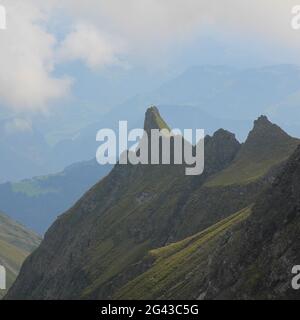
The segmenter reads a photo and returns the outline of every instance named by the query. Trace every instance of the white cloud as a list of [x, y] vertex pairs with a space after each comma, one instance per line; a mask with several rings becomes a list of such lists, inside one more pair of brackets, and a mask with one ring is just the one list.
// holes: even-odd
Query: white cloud
[[295, 4], [295, 0], [191, 0], [89, 0], [85, 1], [77, 0], [63, 0], [59, 2], [76, 18], [85, 18], [96, 25], [102, 30], [109, 31], [123, 37], [128, 43], [132, 53], [137, 51], [141, 53], [150, 49], [153, 55], [157, 51], [159, 56], [161, 50], [173, 44], [180, 44], [187, 39], [191, 38], [208, 25], [222, 32], [227, 32], [246, 37], [252, 35], [258, 38], [283, 44], [300, 47], [295, 41], [300, 37], [290, 28], [291, 14], [291, 9]]
[[93, 69], [121, 63], [118, 57], [118, 53], [120, 53], [120, 47], [115, 45], [113, 40], [99, 31], [99, 30], [92, 25], [82, 23], [78, 23], [66, 37], [61, 44], [57, 54], [58, 61], [62, 62], [67, 61], [82, 60], [89, 68]]
[[24, 1], [12, 0], [3, 3], [7, 10], [7, 30], [0, 32], [0, 43], [1, 47], [0, 54], [0, 102], [15, 108], [22, 109], [40, 110], [45, 108], [49, 100], [60, 98], [66, 94], [70, 86], [70, 80], [66, 78], [58, 78], [53, 76], [54, 66], [54, 50], [56, 43], [55, 37], [48, 32], [42, 25], [47, 21], [47, 17], [35, 6], [29, 0], [25, 5]]
[[[289, 48], [300, 54], [300, 34], [290, 28], [291, 8], [295, 4], [295, 0], [226, 0], [221, 2], [219, 0], [64, 0], [1, 0], [1, 4], [6, 5], [8, 16], [8, 27], [6, 31], [0, 31], [0, 101], [12, 107], [25, 110], [43, 110], [51, 100], [61, 98], [68, 94], [71, 84], [71, 79], [54, 76], [55, 68], [61, 63], [77, 60], [84, 62], [88, 67], [95, 69], [119, 63], [126, 58], [132, 63], [139, 61], [145, 62], [154, 57], [159, 60], [172, 54], [174, 46], [183, 48], [187, 41], [193, 41], [200, 32], [209, 26], [222, 33], [240, 37], [249, 42], [260, 40], [266, 45], [277, 45], [284, 49]], [[69, 29], [60, 43], [50, 26], [59, 10], [68, 17]]]

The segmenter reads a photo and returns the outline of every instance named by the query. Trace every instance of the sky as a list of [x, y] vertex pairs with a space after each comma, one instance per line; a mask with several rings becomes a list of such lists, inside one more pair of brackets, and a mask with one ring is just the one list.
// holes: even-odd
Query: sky
[[[151, 74], [162, 75], [162, 79], [193, 65], [210, 64], [225, 64], [246, 66], [281, 63], [300, 64], [300, 31], [291, 29], [292, 8], [297, 4], [297, 0], [206, 0], [45, 0], [0, 0], [0, 4], [6, 8], [7, 16], [7, 30], [0, 30], [0, 104], [9, 110], [18, 111], [29, 114], [45, 112], [60, 101], [76, 94], [75, 90], [82, 82], [78, 69], [84, 69], [84, 84], [87, 88], [96, 78], [109, 74], [111, 69], [117, 74], [149, 74], [141, 78], [151, 82]], [[25, 124], [17, 123], [20, 127]]]

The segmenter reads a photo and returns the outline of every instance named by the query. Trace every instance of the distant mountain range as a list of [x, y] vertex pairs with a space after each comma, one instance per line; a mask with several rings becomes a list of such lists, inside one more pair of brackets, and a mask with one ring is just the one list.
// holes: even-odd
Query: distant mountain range
[[108, 165], [104, 166], [100, 166], [94, 159], [90, 161], [81, 162], [68, 167], [63, 171], [59, 173], [46, 176], [42, 176], [20, 181], [20, 182], [0, 184], [0, 201], [1, 207], [9, 216], [25, 225], [29, 228], [40, 234], [44, 233], [60, 214], [69, 208], [90, 188], [110, 171], [112, 166]]
[[[241, 69], [223, 66], [198, 66], [190, 68], [178, 77], [164, 84], [156, 91], [141, 97], [139, 103], [143, 102], [142, 106], [151, 103], [161, 105], [184, 105], [195, 106], [216, 117], [223, 119], [246, 120], [253, 119], [259, 115], [268, 113], [271, 116], [275, 115], [275, 109], [279, 113], [286, 114], [286, 110], [280, 110], [280, 104], [288, 104], [288, 100], [295, 96], [299, 91], [300, 67], [291, 65], [276, 65], [258, 68], [246, 69]], [[292, 118], [286, 115], [285, 119], [289, 119], [290, 123], [294, 122]], [[132, 105], [137, 104], [133, 98]]]
[[266, 67], [242, 70], [235, 68], [220, 66], [201, 66], [188, 69], [184, 73], [170, 81], [166, 82], [157, 89], [147, 94], [138, 95], [124, 102], [90, 125], [80, 131], [74, 139], [61, 140], [55, 147], [55, 155], [64, 155], [63, 150], [68, 150], [69, 157], [76, 161], [83, 160], [87, 156], [91, 159], [94, 155], [96, 146], [95, 134], [99, 129], [108, 127], [114, 129], [118, 126], [118, 120], [129, 120], [129, 127], [138, 127], [142, 121], [144, 112], [144, 106], [156, 104], [165, 118], [173, 127], [186, 128], [203, 128], [210, 134], [221, 127], [225, 129], [234, 131], [240, 139], [244, 139], [251, 126], [252, 120], [262, 114], [266, 114], [294, 134], [300, 135], [300, 126], [297, 106], [300, 102], [300, 67], [290, 65], [277, 65]]
[[[200, 176], [185, 176], [184, 166], [172, 165], [167, 166], [161, 165], [115, 166], [111, 173], [92, 188], [69, 210], [58, 218], [46, 234], [40, 246], [24, 264], [21, 273], [6, 297], [8, 299], [132, 299], [171, 299], [246, 298], [283, 298], [296, 296], [290, 289], [291, 269], [299, 257], [299, 175], [300, 169], [299, 140], [291, 137], [263, 116], [254, 122], [254, 126], [244, 144], [240, 144], [234, 134], [222, 129], [205, 138], [205, 172]], [[146, 113], [145, 128], [161, 126], [164, 122], [156, 108], [151, 108]]]
[[[7, 289], [11, 286], [18, 274], [22, 264], [27, 256], [34, 250], [37, 248], [41, 241], [41, 238], [34, 233], [28, 230], [21, 225], [15, 222], [5, 215], [0, 212], [0, 264], [6, 268], [7, 282]], [[0, 300], [3, 296], [7, 292], [0, 290]]]
[[243, 69], [221, 66], [202, 66], [190, 68], [177, 77], [162, 84], [157, 79], [157, 89], [151, 91], [146, 94], [138, 94], [106, 112], [94, 106], [76, 107], [76, 114], [69, 105], [68, 112], [57, 111], [45, 118], [34, 119], [33, 123], [26, 131], [10, 130], [18, 123], [20, 115], [10, 116], [6, 115], [0, 118], [0, 148], [2, 156], [0, 160], [0, 167], [5, 169], [0, 172], [0, 182], [13, 181], [40, 175], [57, 172], [73, 163], [84, 161], [94, 158], [97, 145], [95, 137], [98, 130], [104, 128], [117, 128], [119, 120], [128, 120], [131, 128], [139, 125], [143, 121], [144, 106], [155, 104], [159, 106], [163, 116], [175, 127], [204, 128], [209, 135], [221, 127], [235, 132], [240, 139], [244, 139], [251, 126], [252, 120], [263, 113], [294, 135], [300, 135], [299, 111], [300, 95], [300, 67], [289, 65], [277, 65], [267, 67]]

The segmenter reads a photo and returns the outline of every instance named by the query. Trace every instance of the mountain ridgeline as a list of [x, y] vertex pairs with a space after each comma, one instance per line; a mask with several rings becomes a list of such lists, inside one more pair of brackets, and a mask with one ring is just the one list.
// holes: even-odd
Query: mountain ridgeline
[[[209, 135], [221, 127], [235, 132], [240, 139], [244, 140], [250, 128], [252, 119], [259, 114], [266, 114], [293, 134], [299, 137], [300, 101], [300, 67], [295, 65], [277, 65], [246, 69], [216, 65], [202, 66], [194, 66], [175, 76], [159, 77], [154, 72], [151, 77], [155, 78], [151, 85], [146, 81], [137, 81], [135, 77], [124, 80], [123, 76], [112, 77], [110, 73], [100, 80], [97, 76], [95, 83], [104, 90], [97, 90], [97, 99], [90, 90], [95, 87], [83, 86], [83, 92], [86, 96], [83, 100], [63, 102], [63, 107], [52, 109], [51, 115], [35, 117], [33, 124], [29, 118], [2, 108], [0, 112], [0, 168], [6, 168], [0, 172], [0, 183], [8, 181], [17, 181], [51, 172], [58, 172], [71, 164], [88, 160], [94, 157], [96, 148], [95, 133], [102, 128], [116, 129], [119, 120], [127, 120], [131, 128], [139, 127], [143, 120], [144, 105], [158, 104], [161, 113], [173, 128], [204, 128]], [[117, 93], [119, 85], [122, 93]], [[133, 87], [132, 80], [136, 83]]]
[[[6, 299], [156, 299], [165, 298], [169, 299], [248, 298], [267, 298], [285, 297], [289, 295], [289, 288], [283, 285], [289, 279], [290, 265], [296, 257], [295, 251], [299, 245], [296, 237], [299, 217], [297, 194], [299, 190], [297, 177], [300, 165], [297, 158], [299, 141], [289, 136], [265, 117], [257, 119], [245, 143], [240, 145], [233, 133], [220, 129], [212, 136], [205, 136], [205, 170], [201, 176], [185, 176], [184, 165], [116, 165], [111, 172], [88, 192], [69, 210], [58, 218], [46, 234], [39, 248], [27, 258], [15, 283], [7, 295]], [[146, 112], [145, 129], [168, 127], [155, 107]], [[287, 203], [282, 192], [285, 186], [292, 192]], [[296, 240], [289, 253], [285, 250], [292, 239]], [[272, 266], [283, 272], [276, 274], [272, 273]], [[277, 259], [280, 252], [283, 260]]]

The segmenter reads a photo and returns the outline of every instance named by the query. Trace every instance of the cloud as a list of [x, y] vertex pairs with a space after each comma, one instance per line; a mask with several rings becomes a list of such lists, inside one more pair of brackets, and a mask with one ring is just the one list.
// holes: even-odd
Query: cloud
[[71, 84], [70, 79], [66, 78], [58, 78], [53, 76], [54, 66], [54, 50], [56, 43], [55, 37], [49, 33], [43, 25], [48, 19], [40, 10], [29, 1], [25, 5], [24, 1], [11, 1], [3, 2], [7, 10], [7, 30], [0, 32], [0, 43], [1, 47], [0, 54], [0, 102], [15, 108], [26, 110], [40, 110], [44, 109], [50, 100], [60, 98], [67, 94]]
[[[1, 2], [7, 9], [7, 19], [8, 27], [6, 31], [0, 30], [0, 103], [22, 110], [44, 110], [52, 100], [59, 99], [69, 94], [72, 83], [71, 78], [55, 76], [55, 71], [60, 64], [72, 61], [81, 61], [93, 70], [121, 63], [147, 63], [153, 59], [165, 62], [171, 57], [175, 48], [184, 48], [188, 42], [197, 41], [199, 33], [209, 29], [226, 36], [237, 37], [251, 46], [256, 42], [271, 47], [277, 46], [283, 50], [292, 50], [298, 57], [300, 53], [300, 34], [291, 29], [291, 7], [296, 4], [294, 0], [226, 0], [222, 2], [218, 0], [86, 0], [2, 0]], [[53, 22], [63, 18], [67, 25], [62, 34], [52, 26]]]
[[82, 60], [89, 68], [94, 69], [111, 65], [121, 64], [118, 55], [121, 51], [120, 46], [116, 46], [110, 38], [102, 33], [92, 25], [82, 23], [78, 23], [66, 37], [60, 45], [57, 55], [58, 61], [63, 62]]
[[174, 44], [180, 44], [184, 41], [191, 39], [204, 29], [209, 27], [222, 32], [227, 32], [244, 37], [252, 35], [260, 39], [295, 46], [295, 39], [300, 37], [290, 28], [291, 10], [295, 4], [295, 0], [225, 0], [221, 2], [217, 0], [112, 0], [90, 0], [86, 1], [76, 0], [61, 0], [61, 6], [66, 8], [75, 19], [79, 18], [88, 20], [96, 25], [101, 29], [122, 36], [128, 43], [132, 53], [138, 51], [139, 53], [150, 49], [153, 55], [157, 51], [159, 56], [161, 50]]

